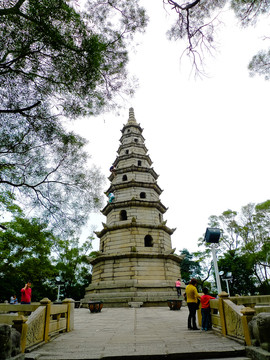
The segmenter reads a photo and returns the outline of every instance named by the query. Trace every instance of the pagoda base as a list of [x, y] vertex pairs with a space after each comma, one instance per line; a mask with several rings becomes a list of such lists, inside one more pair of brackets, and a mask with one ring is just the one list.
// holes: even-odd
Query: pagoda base
[[178, 299], [175, 284], [176, 279], [180, 277], [180, 264], [182, 258], [173, 254], [158, 254], [148, 253], [140, 254], [131, 252], [123, 254], [104, 254], [92, 260], [91, 262], [93, 266], [92, 282], [86, 289], [86, 294], [84, 298], [81, 302], [87, 306], [88, 301], [102, 301], [105, 307], [129, 307], [128, 303], [135, 302], [142, 302], [144, 306], [167, 306], [167, 299]]
[[129, 303], [143, 303], [142, 307], [151, 306], [168, 306], [167, 303], [168, 299], [172, 300], [183, 300], [183, 296], [178, 297], [173, 282], [169, 281], [166, 285], [163, 281], [162, 284], [154, 284], [157, 286], [151, 287], [147, 286], [147, 284], [136, 284], [136, 280], [115, 282], [110, 284], [103, 283], [99, 284], [91, 285], [86, 289], [86, 294], [84, 298], [81, 302], [85, 308], [87, 307], [89, 301], [102, 301], [105, 307], [129, 307]]

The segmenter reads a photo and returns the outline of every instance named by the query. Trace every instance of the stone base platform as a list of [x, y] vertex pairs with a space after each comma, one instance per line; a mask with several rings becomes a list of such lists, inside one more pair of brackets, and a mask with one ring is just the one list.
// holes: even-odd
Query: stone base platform
[[152, 306], [167, 306], [167, 299], [178, 299], [183, 300], [183, 296], [178, 297], [174, 286], [174, 282], [166, 280], [162, 281], [154, 281], [120, 280], [111, 282], [104, 281], [91, 284], [86, 288], [86, 295], [81, 301], [81, 302], [85, 308], [88, 301], [103, 301], [104, 307], [128, 307], [130, 302], [143, 302], [143, 307]]

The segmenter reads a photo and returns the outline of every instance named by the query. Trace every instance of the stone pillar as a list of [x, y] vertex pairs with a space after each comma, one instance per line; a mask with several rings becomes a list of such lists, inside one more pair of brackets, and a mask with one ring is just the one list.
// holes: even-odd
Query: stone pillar
[[66, 331], [68, 332], [74, 330], [74, 308], [75, 302], [74, 300], [70, 298], [67, 298], [62, 301], [63, 304], [67, 304], [67, 320]]
[[45, 318], [44, 335], [44, 339], [42, 339], [46, 342], [48, 342], [49, 338], [49, 331], [50, 321], [51, 305], [51, 301], [47, 298], [43, 298], [40, 302], [40, 303], [42, 306], [46, 306]]
[[249, 307], [245, 307], [240, 311], [243, 315], [242, 320], [243, 331], [245, 339], [245, 341], [247, 346], [251, 346], [252, 345], [251, 338], [249, 330], [248, 324], [252, 319], [255, 314], [255, 309]]
[[228, 299], [229, 296], [227, 292], [222, 291], [219, 295], [218, 293], [219, 303], [219, 310], [221, 325], [222, 334], [225, 336], [227, 335], [226, 323], [225, 319], [224, 306], [223, 301], [224, 303], [224, 299]]
[[28, 319], [21, 315], [17, 319], [13, 320], [13, 324], [12, 327], [18, 331], [21, 335], [21, 350], [23, 353], [25, 352], [26, 344], [27, 330], [28, 326], [26, 322], [27, 320]]

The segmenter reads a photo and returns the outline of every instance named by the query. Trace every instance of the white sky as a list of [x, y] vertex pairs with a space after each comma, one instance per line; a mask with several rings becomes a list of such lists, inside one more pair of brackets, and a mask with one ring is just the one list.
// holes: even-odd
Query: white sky
[[[250, 202], [260, 203], [269, 199], [270, 172], [269, 167], [269, 89], [270, 83], [259, 77], [250, 78], [247, 69], [248, 61], [257, 50], [265, 46], [260, 37], [267, 34], [265, 24], [255, 29], [241, 30], [228, 15], [226, 25], [220, 29], [219, 51], [214, 58], [208, 58], [207, 62], [209, 77], [195, 80], [190, 74], [190, 64], [185, 59], [179, 62], [184, 43], [167, 41], [166, 32], [174, 13], [165, 14], [161, 0], [147, 0], [142, 3], [147, 8], [150, 21], [145, 34], [136, 38], [140, 45], [136, 46], [136, 52], [131, 55], [129, 69], [139, 80], [140, 86], [134, 98], [127, 100], [119, 116], [111, 112], [99, 117], [75, 121], [75, 130], [89, 140], [88, 149], [93, 161], [100, 167], [105, 175], [109, 176], [109, 168], [117, 156], [116, 152], [120, 144], [121, 130], [128, 119], [128, 107], [134, 107], [136, 120], [144, 129], [143, 134], [154, 169], [159, 175], [158, 184], [164, 191], [161, 196], [162, 203], [169, 208], [164, 216], [169, 227], [177, 229], [172, 237], [172, 247], [176, 247], [177, 253], [185, 247], [190, 251], [197, 251], [197, 239], [205, 233], [209, 215], [219, 215], [229, 208], [237, 211]], [[105, 216], [92, 214], [89, 229], [93, 224], [98, 231], [102, 229], [101, 222], [106, 222]], [[83, 232], [82, 241], [90, 234], [88, 230]], [[94, 250], [98, 250], [98, 240], [94, 240]], [[108, 181], [104, 191], [110, 186]]]

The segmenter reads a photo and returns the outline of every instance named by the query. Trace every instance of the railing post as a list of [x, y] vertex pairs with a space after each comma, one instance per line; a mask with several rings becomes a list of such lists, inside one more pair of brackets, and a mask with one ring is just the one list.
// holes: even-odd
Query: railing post
[[242, 318], [243, 334], [244, 332], [245, 341], [247, 346], [251, 346], [252, 345], [248, 324], [252, 319], [256, 312], [254, 308], [246, 307], [239, 311], [243, 314]]
[[75, 302], [74, 300], [70, 298], [67, 298], [62, 301], [63, 304], [67, 304], [67, 312], [66, 327], [66, 331], [68, 332], [73, 330], [74, 328], [74, 306]]
[[28, 326], [26, 322], [28, 320], [22, 315], [21, 314], [18, 318], [13, 320], [13, 324], [12, 327], [16, 329], [21, 335], [21, 341], [20, 339], [21, 345], [21, 350], [23, 354], [25, 351], [26, 346], [26, 342], [27, 330]]
[[47, 298], [43, 298], [40, 302], [40, 303], [42, 306], [46, 306], [45, 315], [44, 333], [43, 341], [48, 342], [49, 338], [50, 319], [51, 307], [51, 301]]
[[221, 326], [221, 330], [223, 335], [226, 336], [227, 334], [226, 323], [224, 307], [224, 299], [228, 298], [229, 296], [226, 292], [222, 291], [219, 295], [218, 293], [219, 301], [219, 310]]

